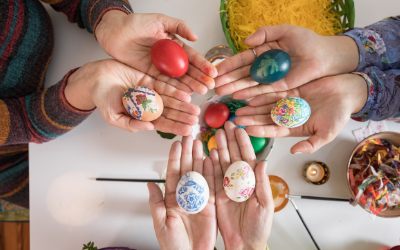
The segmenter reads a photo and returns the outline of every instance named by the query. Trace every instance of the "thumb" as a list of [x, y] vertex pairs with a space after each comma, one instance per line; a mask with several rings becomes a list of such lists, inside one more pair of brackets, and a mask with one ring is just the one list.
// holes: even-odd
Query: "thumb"
[[249, 46], [258, 46], [268, 42], [276, 41], [282, 38], [287, 31], [291, 28], [291, 25], [283, 24], [284, 25], [268, 26], [264, 26], [259, 28], [254, 34], [250, 36], [245, 40], [245, 44]]
[[336, 136], [336, 135], [331, 138], [324, 138], [316, 134], [305, 140], [301, 141], [294, 145], [291, 149], [291, 153], [294, 154], [309, 153], [313, 153], [319, 149], [323, 146], [332, 141]]
[[256, 185], [255, 189], [256, 191], [257, 197], [262, 206], [270, 208], [273, 212], [275, 206], [268, 175], [267, 174], [267, 163], [266, 161], [262, 161], [257, 164], [257, 165], [255, 169]]
[[190, 41], [196, 41], [198, 36], [194, 33], [186, 22], [179, 19], [173, 18], [165, 15], [161, 15], [160, 19], [163, 24], [166, 31], [172, 33], [176, 34]]
[[163, 226], [164, 228], [166, 217], [166, 209], [162, 193], [159, 187], [154, 183], [148, 183], [147, 185], [149, 192], [149, 202], [152, 216], [153, 220], [154, 228], [157, 233]]

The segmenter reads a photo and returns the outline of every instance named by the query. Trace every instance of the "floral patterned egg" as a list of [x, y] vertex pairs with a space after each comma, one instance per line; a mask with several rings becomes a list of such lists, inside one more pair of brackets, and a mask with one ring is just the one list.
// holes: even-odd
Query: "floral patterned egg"
[[237, 161], [230, 166], [226, 172], [224, 177], [223, 184], [225, 192], [230, 199], [237, 202], [241, 202], [245, 201], [250, 198], [255, 188], [255, 177], [254, 172], [249, 164], [243, 161]]
[[204, 177], [200, 174], [198, 172], [190, 171], [183, 176], [180, 180], [177, 187], [176, 192], [176, 198], [178, 203], [180, 207], [190, 214], [195, 214], [203, 210], [208, 202], [209, 196], [209, 188], [207, 183]]
[[122, 98], [123, 104], [124, 107], [133, 118], [144, 121], [152, 121], [160, 117], [163, 111], [163, 102], [159, 94], [153, 90], [146, 87], [134, 87], [127, 90], [124, 94]]
[[286, 127], [291, 128], [297, 127], [303, 125], [309, 118], [311, 113], [311, 109], [308, 103], [304, 100], [300, 98], [294, 97], [289, 97], [284, 99], [283, 99], [276, 103], [271, 112], [272, 119], [277, 125]]

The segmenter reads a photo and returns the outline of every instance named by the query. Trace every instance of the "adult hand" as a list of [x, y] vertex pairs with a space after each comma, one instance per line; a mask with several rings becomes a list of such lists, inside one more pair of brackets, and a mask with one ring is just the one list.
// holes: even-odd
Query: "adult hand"
[[287, 52], [291, 59], [291, 67], [287, 75], [282, 79], [276, 82], [269, 84], [260, 84], [254, 81], [250, 76], [250, 68], [255, 58], [253, 51], [248, 50], [238, 54], [224, 61], [217, 67], [219, 76], [215, 79], [217, 88], [215, 92], [219, 95], [225, 95], [234, 93], [232, 98], [239, 99], [245, 99], [254, 97], [262, 94], [274, 92], [285, 91], [298, 87], [310, 81], [326, 76], [347, 73], [354, 71], [357, 67], [359, 58], [358, 49], [355, 42], [350, 38], [346, 36], [320, 36], [311, 30], [297, 26], [284, 24], [275, 26], [265, 26], [260, 28], [251, 36], [245, 40], [246, 45], [253, 46], [258, 56], [266, 51], [273, 49], [279, 49]]
[[[212, 149], [210, 154], [214, 167], [216, 199], [218, 226], [224, 241], [226, 249], [259, 249], [265, 250], [270, 233], [273, 219], [274, 205], [269, 179], [266, 173], [267, 166], [266, 162], [261, 162], [257, 164], [256, 157], [253, 149], [249, 137], [243, 129], [237, 128], [231, 121], [225, 122], [225, 132], [222, 128], [217, 131], [216, 136], [218, 150]], [[235, 162], [241, 160], [247, 162], [251, 166], [255, 173], [256, 180], [255, 191], [251, 197], [246, 201], [240, 203], [231, 200], [224, 191], [223, 184], [223, 180], [225, 173], [230, 165]]]
[[[191, 99], [190, 95], [174, 87], [168, 82], [159, 81], [143, 73], [115, 60], [109, 59], [86, 64], [70, 76], [68, 83], [65, 89], [65, 95], [70, 104], [75, 107], [81, 109], [86, 110], [97, 107], [100, 113], [107, 123], [131, 132], [136, 132], [142, 130], [150, 130], [155, 129], [163, 132], [172, 133], [179, 135], [189, 135], [192, 131], [192, 126], [198, 122], [197, 116], [200, 112], [199, 107], [190, 103]], [[157, 119], [151, 122], [146, 122], [135, 119], [130, 116], [125, 109], [122, 103], [122, 98], [124, 91], [135, 86], [144, 86], [155, 90], [162, 97], [164, 108], [162, 115]]]
[[[199, 94], [205, 94], [208, 89], [213, 89], [215, 85], [213, 78], [217, 76], [217, 69], [199, 53], [187, 45], [176, 36], [177, 35], [190, 41], [196, 41], [197, 37], [186, 22], [160, 14], [139, 14], [135, 13], [128, 15], [120, 11], [113, 10], [106, 13], [96, 28], [96, 36], [99, 43], [105, 52], [114, 58], [156, 79], [169, 84], [188, 93], [194, 91]], [[179, 78], [174, 79], [164, 75], [153, 65], [151, 58], [151, 48], [154, 43], [161, 39], [170, 39], [178, 43], [185, 51], [188, 57], [190, 65], [186, 74]]]
[[[235, 123], [241, 126], [246, 126], [246, 130], [249, 135], [260, 137], [287, 137], [289, 136], [310, 137], [306, 140], [300, 141], [291, 148], [291, 153], [295, 154], [304, 153], [313, 153], [321, 147], [333, 140], [350, 119], [351, 114], [356, 113], [362, 109], [367, 101], [368, 93], [367, 85], [362, 77], [352, 74], [345, 74], [332, 77], [323, 78], [291, 90], [275, 93], [264, 94], [253, 99], [249, 102], [249, 106], [239, 109], [236, 113]], [[311, 108], [311, 115], [308, 121], [301, 126], [294, 128], [288, 128], [279, 126], [274, 123], [271, 117], [271, 111], [276, 102], [287, 97], [299, 97], [307, 101]]]
[[[217, 234], [217, 226], [215, 200], [214, 177], [212, 161], [208, 158], [203, 161], [203, 150], [201, 142], [198, 140], [193, 141], [192, 136], [182, 138], [182, 144], [178, 141], [173, 143], [170, 152], [167, 173], [164, 200], [160, 188], [154, 183], [148, 183], [148, 187], [150, 195], [149, 201], [156, 235], [162, 250], [168, 249], [177, 250], [177, 249], [204, 250], [213, 249], [215, 245]], [[188, 214], [179, 206], [176, 200], [176, 189], [180, 179], [189, 171], [195, 171], [203, 175], [208, 183], [210, 195], [208, 203], [202, 211], [196, 214]]]

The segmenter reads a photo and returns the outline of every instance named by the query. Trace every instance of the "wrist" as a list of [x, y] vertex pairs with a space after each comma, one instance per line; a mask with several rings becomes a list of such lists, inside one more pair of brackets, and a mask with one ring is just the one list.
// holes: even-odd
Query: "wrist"
[[111, 32], [120, 24], [124, 17], [128, 15], [124, 12], [119, 10], [110, 10], [105, 13], [98, 24], [95, 29], [95, 36], [102, 48], [103, 46], [101, 45], [105, 45], [106, 41], [107, 41], [107, 37], [110, 37]]
[[349, 74], [349, 78], [351, 78], [351, 83], [349, 86], [349, 90], [351, 94], [351, 99], [353, 102], [352, 108], [353, 106], [352, 114], [355, 114], [361, 111], [364, 107], [366, 103], [367, 102], [369, 89], [366, 81], [362, 76], [355, 74]]
[[84, 72], [87, 65], [80, 68], [68, 77], [67, 83], [65, 87], [64, 92], [65, 97], [69, 104], [77, 109], [84, 110], [91, 110], [96, 107], [94, 103], [91, 98], [90, 92], [93, 85], [92, 81], [89, 80]]
[[353, 72], [357, 68], [359, 61], [359, 53], [357, 45], [355, 41], [351, 38], [347, 36], [321, 36], [321, 46], [327, 48], [325, 52], [323, 57], [327, 59], [327, 66], [325, 76], [332, 75], [336, 75], [348, 73]]

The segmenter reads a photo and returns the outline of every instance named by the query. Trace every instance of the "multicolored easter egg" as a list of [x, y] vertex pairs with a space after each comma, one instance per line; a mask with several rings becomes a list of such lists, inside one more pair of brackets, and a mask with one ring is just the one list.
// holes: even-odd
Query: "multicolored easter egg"
[[277, 125], [286, 127], [291, 128], [297, 127], [303, 125], [309, 118], [311, 113], [311, 109], [308, 103], [304, 100], [300, 98], [294, 97], [289, 97], [284, 99], [283, 99], [276, 103], [271, 112], [272, 119]]
[[250, 71], [250, 75], [253, 80], [259, 83], [269, 84], [277, 81], [285, 77], [289, 70], [291, 66], [291, 60], [288, 54], [282, 50], [276, 49], [272, 49], [274, 50], [269, 50], [265, 52], [258, 56], [251, 66]]
[[160, 117], [163, 111], [163, 102], [159, 94], [153, 90], [146, 87], [134, 87], [127, 90], [124, 94], [122, 98], [123, 104], [124, 107], [131, 116], [136, 119], [144, 121], [152, 121]]
[[249, 136], [250, 138], [251, 143], [256, 154], [257, 153], [258, 153], [264, 149], [268, 143], [268, 139], [263, 137], [257, 137]]
[[244, 129], [247, 127], [240, 126], [235, 124], [234, 120], [238, 117], [234, 114], [230, 116], [228, 120], [234, 123], [236, 126], [236, 127]]
[[208, 202], [209, 196], [209, 188], [207, 183], [204, 177], [200, 174], [198, 172], [190, 171], [183, 176], [180, 180], [177, 187], [176, 192], [176, 198], [179, 205], [185, 211], [190, 214], [195, 214], [203, 210]]
[[237, 202], [241, 202], [245, 201], [250, 198], [255, 188], [255, 177], [254, 172], [251, 167], [247, 162], [242, 161], [238, 161], [230, 165], [225, 174], [223, 182], [224, 190], [228, 197], [232, 200]]
[[209, 152], [210, 152], [212, 148], [218, 149], [217, 144], [216, 138], [215, 135], [211, 137], [208, 142], [208, 146], [207, 144], [208, 148]]

